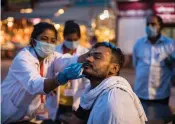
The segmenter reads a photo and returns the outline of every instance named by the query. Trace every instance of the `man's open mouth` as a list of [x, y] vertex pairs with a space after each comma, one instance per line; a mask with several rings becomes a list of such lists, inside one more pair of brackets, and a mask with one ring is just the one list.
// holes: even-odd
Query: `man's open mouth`
[[91, 68], [94, 67], [90, 64], [86, 62], [84, 63], [83, 64], [83, 68], [88, 69], [86, 68]]

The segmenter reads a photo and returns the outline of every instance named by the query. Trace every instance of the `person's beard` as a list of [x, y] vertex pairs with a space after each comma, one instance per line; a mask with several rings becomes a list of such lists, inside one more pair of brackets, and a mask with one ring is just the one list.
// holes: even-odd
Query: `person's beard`
[[101, 71], [97, 68], [95, 66], [94, 68], [92, 64], [88, 63], [85, 63], [88, 65], [86, 69], [86, 65], [83, 72], [83, 73], [86, 77], [87, 78], [91, 80], [92, 79], [105, 79], [106, 75], [106, 73], [104, 72], [99, 72]]

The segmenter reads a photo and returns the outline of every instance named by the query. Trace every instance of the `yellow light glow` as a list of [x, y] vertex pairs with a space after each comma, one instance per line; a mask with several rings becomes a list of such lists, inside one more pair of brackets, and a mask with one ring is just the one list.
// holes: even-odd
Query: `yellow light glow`
[[92, 28], [95, 28], [96, 27], [96, 23], [94, 22], [91, 23]]
[[58, 12], [59, 14], [63, 14], [64, 13], [64, 9], [59, 9]]
[[8, 27], [12, 27], [13, 26], [13, 22], [9, 22], [7, 23]]
[[87, 28], [83, 25], [80, 25], [80, 28], [83, 33], [86, 29]]
[[20, 12], [21, 13], [25, 13], [25, 9], [21, 9]]
[[30, 32], [29, 28], [25, 28], [24, 31], [24, 33], [27, 33], [25, 34], [29, 33], [30, 33]]
[[110, 33], [110, 31], [109, 30], [105, 30], [104, 33], [104, 34], [108, 36]]
[[26, 13], [32, 13], [33, 11], [33, 9], [29, 8], [27, 10], [26, 8]]
[[54, 16], [58, 16], [64, 13], [64, 9], [59, 9], [54, 15]]
[[33, 11], [33, 9], [29, 8], [25, 9], [21, 9], [20, 12], [21, 13], [32, 13]]
[[103, 40], [106, 42], [109, 42], [109, 39], [107, 38]]
[[100, 34], [100, 31], [99, 30], [95, 30], [95, 34], [98, 35]]
[[102, 15], [104, 14], [100, 15], [100, 19], [103, 20], [105, 19], [104, 15]]
[[14, 20], [14, 18], [12, 17], [8, 17], [7, 20], [9, 22], [13, 22]]
[[60, 24], [54, 24], [55, 28], [58, 29], [60, 28]]

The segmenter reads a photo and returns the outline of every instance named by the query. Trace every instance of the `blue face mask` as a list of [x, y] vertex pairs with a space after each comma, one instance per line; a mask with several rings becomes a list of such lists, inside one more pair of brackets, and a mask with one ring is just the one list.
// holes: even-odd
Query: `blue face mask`
[[53, 53], [56, 49], [56, 45], [47, 43], [42, 41], [35, 40], [36, 42], [36, 46], [34, 48], [39, 56], [42, 58], [44, 58], [48, 56]]
[[76, 49], [78, 47], [79, 43], [79, 41], [69, 41], [65, 40], [64, 43], [65, 46], [69, 49]]
[[154, 28], [150, 26], [147, 26], [146, 29], [145, 29], [148, 36], [149, 37], [156, 37], [158, 35], [158, 31]]

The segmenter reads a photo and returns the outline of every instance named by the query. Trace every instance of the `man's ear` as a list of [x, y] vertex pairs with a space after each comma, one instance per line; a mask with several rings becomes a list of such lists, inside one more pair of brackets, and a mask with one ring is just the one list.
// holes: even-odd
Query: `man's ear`
[[120, 69], [120, 65], [116, 63], [111, 63], [110, 66], [109, 75], [117, 75]]

